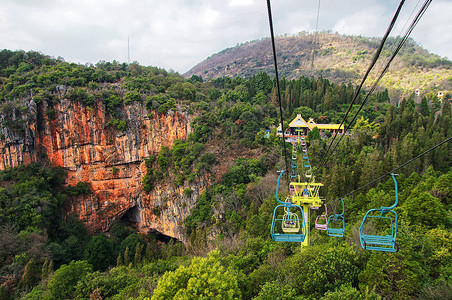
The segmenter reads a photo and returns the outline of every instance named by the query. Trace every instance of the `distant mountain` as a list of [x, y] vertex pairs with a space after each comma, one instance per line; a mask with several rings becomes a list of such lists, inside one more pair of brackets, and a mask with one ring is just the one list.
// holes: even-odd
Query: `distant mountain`
[[[316, 35], [304, 33], [276, 37], [276, 48], [280, 77], [285, 76], [288, 80], [302, 76], [321, 76], [335, 82], [347, 82], [358, 83], [362, 78], [380, 42], [380, 38], [371, 38], [359, 36], [350, 36], [323, 32]], [[381, 82], [383, 86], [393, 89], [409, 92], [415, 89], [444, 90], [450, 90], [452, 86], [452, 61], [430, 53], [421, 47], [410, 38], [392, 63], [390, 69]], [[204, 80], [225, 76], [233, 77], [238, 76], [248, 78], [260, 71], [264, 71], [270, 74], [274, 74], [273, 56], [271, 50], [271, 42], [269, 38], [244, 43], [235, 47], [225, 49], [211, 56], [195, 66], [184, 75], [188, 77], [195, 75], [202, 76]], [[397, 38], [389, 38], [386, 43], [376, 69], [371, 75], [366, 85], [371, 84], [391, 55], [398, 42]]]

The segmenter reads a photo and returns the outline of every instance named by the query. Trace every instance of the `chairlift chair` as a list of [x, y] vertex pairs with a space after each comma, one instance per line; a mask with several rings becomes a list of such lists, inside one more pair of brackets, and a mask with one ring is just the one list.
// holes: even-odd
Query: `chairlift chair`
[[324, 214], [320, 215], [318, 215], [315, 221], [315, 228], [318, 230], [327, 230], [328, 217], [327, 216], [327, 208], [326, 204], [324, 204], [325, 210]]
[[291, 212], [289, 207], [284, 207], [285, 214], [284, 214], [282, 223], [281, 227], [283, 232], [286, 233], [295, 233], [299, 232], [301, 228], [301, 224], [300, 219], [296, 213]]
[[342, 237], [344, 236], [345, 228], [344, 211], [345, 211], [344, 207], [344, 203], [343, 199], [341, 199], [342, 205], [342, 213], [340, 214], [331, 215], [328, 219], [326, 231], [328, 236], [338, 237]]
[[[385, 207], [383, 206], [378, 209], [372, 209], [368, 211], [364, 217], [361, 225], [359, 229], [360, 242], [363, 249], [390, 252], [397, 252], [399, 247], [396, 241], [397, 231], [397, 222], [398, 218], [397, 213], [393, 209], [398, 205], [398, 189], [397, 182], [395, 178], [395, 174], [391, 174], [395, 185], [395, 201], [393, 205], [389, 207]], [[365, 224], [369, 224], [372, 220], [382, 225], [385, 221], [388, 225], [386, 231], [379, 234], [370, 234], [365, 232]]]
[[274, 241], [287, 242], [304, 242], [306, 235], [306, 225], [303, 216], [304, 216], [302, 207], [298, 205], [293, 204], [289, 202], [282, 202], [278, 197], [280, 179], [284, 171], [281, 172], [278, 178], [276, 193], [276, 198], [280, 205], [276, 206], [273, 216], [271, 228], [271, 236]]

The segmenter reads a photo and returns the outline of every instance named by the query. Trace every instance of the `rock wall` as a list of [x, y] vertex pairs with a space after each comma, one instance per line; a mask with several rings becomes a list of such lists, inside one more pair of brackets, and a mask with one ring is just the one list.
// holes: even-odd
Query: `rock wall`
[[[104, 105], [99, 102], [91, 108], [76, 102], [63, 99], [51, 108], [44, 103], [37, 105], [32, 101], [23, 104], [21, 117], [13, 110], [0, 116], [2, 122], [0, 146], [2, 150], [0, 158], [0, 169], [36, 162], [49, 161], [51, 165], [62, 167], [68, 171], [67, 184], [74, 185], [81, 181], [91, 182], [94, 193], [88, 196], [79, 196], [70, 198], [65, 206], [67, 214], [75, 213], [88, 227], [91, 231], [107, 230], [115, 220], [125, 217], [135, 224], [140, 231], [156, 230], [166, 235], [185, 241], [183, 223], [191, 208], [195, 205], [199, 195], [204, 191], [208, 183], [208, 178], [200, 178], [197, 182], [176, 188], [166, 179], [149, 193], [142, 191], [141, 179], [146, 173], [144, 159], [151, 155], [157, 155], [162, 146], [171, 146], [175, 139], [186, 139], [191, 130], [190, 126], [191, 116], [179, 110], [170, 111], [166, 114], [153, 113], [146, 110], [143, 103], [135, 102], [122, 108], [121, 119], [127, 120], [127, 129], [123, 132], [110, 126], [106, 126], [111, 117], [106, 113]], [[7, 120], [15, 120], [23, 125], [24, 130], [14, 131]], [[185, 196], [183, 192], [186, 187], [194, 190], [190, 197]], [[160, 213], [155, 214], [157, 206]]]

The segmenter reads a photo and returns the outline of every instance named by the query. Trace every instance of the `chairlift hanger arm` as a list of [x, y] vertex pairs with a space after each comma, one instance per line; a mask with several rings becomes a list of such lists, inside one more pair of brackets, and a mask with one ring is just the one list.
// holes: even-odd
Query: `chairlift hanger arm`
[[395, 177], [398, 174], [395, 174], [391, 173], [391, 178], [392, 176], [395, 186], [395, 201], [393, 205], [389, 207], [385, 207], [385, 206], [380, 207], [381, 211], [382, 209], [382, 213], [383, 215], [383, 211], [389, 211], [395, 208], [398, 204], [398, 185], [396, 180]]

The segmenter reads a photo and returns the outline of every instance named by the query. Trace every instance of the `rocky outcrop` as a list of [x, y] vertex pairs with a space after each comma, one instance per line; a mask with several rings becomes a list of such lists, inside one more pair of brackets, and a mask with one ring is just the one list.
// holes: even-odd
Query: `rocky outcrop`
[[[183, 226], [184, 220], [209, 182], [206, 178], [201, 178], [196, 182], [175, 188], [168, 179], [164, 180], [149, 193], [142, 191], [141, 179], [147, 171], [143, 160], [150, 155], [157, 155], [162, 146], [171, 146], [175, 139], [186, 139], [191, 130], [190, 126], [191, 116], [179, 110], [161, 114], [149, 112], [140, 101], [123, 107], [121, 118], [127, 122], [127, 129], [123, 132], [113, 127], [106, 125], [111, 118], [100, 101], [91, 108], [76, 102], [63, 99], [51, 107], [44, 103], [37, 105], [32, 101], [21, 105], [22, 114], [15, 109], [4, 110], [0, 118], [2, 122], [0, 146], [2, 150], [0, 160], [0, 168], [3, 169], [33, 162], [48, 161], [53, 165], [63, 167], [68, 172], [67, 185], [74, 185], [81, 181], [91, 182], [93, 193], [87, 196], [79, 196], [69, 199], [65, 206], [68, 214], [73, 213], [83, 220], [91, 231], [107, 230], [116, 219], [125, 218], [134, 223], [139, 231], [156, 230], [166, 235], [185, 241]], [[14, 131], [8, 119], [20, 123], [22, 129]], [[182, 192], [189, 187], [193, 192], [189, 197]]]

